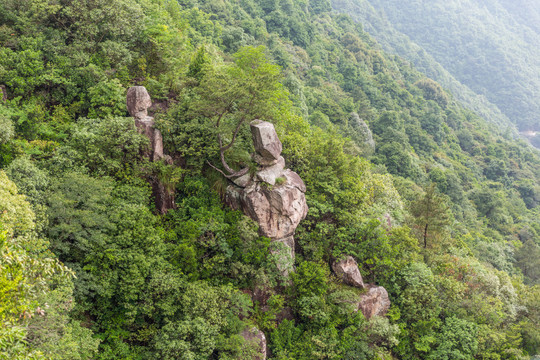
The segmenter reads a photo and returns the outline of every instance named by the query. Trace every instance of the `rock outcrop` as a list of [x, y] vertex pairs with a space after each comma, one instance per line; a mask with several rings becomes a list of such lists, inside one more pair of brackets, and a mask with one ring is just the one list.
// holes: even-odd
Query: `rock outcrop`
[[247, 328], [240, 334], [246, 341], [248, 347], [251, 347], [256, 350], [257, 355], [252, 359], [259, 360], [266, 360], [267, 346], [266, 338], [263, 332], [255, 327], [250, 327], [252, 328]]
[[365, 318], [368, 319], [374, 316], [384, 316], [388, 311], [390, 307], [391, 303], [389, 299], [388, 292], [384, 287], [380, 286], [368, 286], [368, 293], [361, 295], [358, 309], [362, 312]]
[[333, 262], [332, 268], [334, 272], [345, 284], [359, 288], [365, 288], [362, 277], [360, 273], [358, 265], [352, 256], [347, 256], [344, 260]]
[[[144, 86], [135, 86], [128, 89], [126, 98], [128, 112], [135, 120], [135, 124], [139, 132], [148, 138], [150, 142], [149, 148], [145, 151], [144, 155], [152, 161], [158, 161], [162, 159], [169, 163], [173, 163], [169, 156], [164, 155], [162, 134], [158, 129], [154, 127], [154, 121], [153, 117], [148, 116], [148, 109], [153, 105], [149, 94]], [[170, 191], [155, 177], [148, 178], [153, 190], [153, 195], [155, 200], [156, 208], [161, 214], [165, 214], [168, 210], [175, 207], [174, 196], [174, 192]]]
[[307, 189], [301, 178], [295, 173], [289, 169], [285, 169], [285, 160], [281, 155], [282, 145], [275, 131], [273, 124], [255, 119], [250, 125], [256, 152], [252, 157], [259, 165], [258, 171], [253, 174], [248, 174], [233, 180], [236, 186], [230, 185], [227, 190], [227, 203], [234, 209], [240, 209], [259, 224], [259, 234], [268, 237], [275, 243], [283, 243], [284, 257], [280, 259], [280, 269], [286, 276], [292, 269], [292, 261], [294, 257], [294, 233], [300, 221], [304, 219], [307, 214], [308, 209], [304, 193]]
[[332, 264], [332, 268], [337, 277], [341, 279], [347, 285], [367, 290], [367, 292], [361, 295], [357, 303], [358, 305], [357, 311], [361, 311], [366, 319], [368, 319], [374, 316], [384, 316], [389, 310], [391, 303], [386, 289], [383, 286], [369, 285], [364, 284], [362, 277], [359, 270], [358, 264], [353, 257], [347, 256], [342, 260], [336, 261]]
[[127, 108], [129, 113], [135, 120], [135, 124], [139, 132], [145, 135], [150, 141], [150, 148], [145, 155], [153, 161], [158, 161], [164, 157], [163, 150], [163, 139], [160, 131], [154, 127], [154, 119], [148, 115], [148, 108], [152, 106], [151, 98], [144, 86], [135, 86], [128, 89], [127, 94]]

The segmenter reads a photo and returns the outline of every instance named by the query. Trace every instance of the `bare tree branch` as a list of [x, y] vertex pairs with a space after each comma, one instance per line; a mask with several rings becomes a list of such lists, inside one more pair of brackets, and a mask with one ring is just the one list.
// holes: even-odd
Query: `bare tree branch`
[[220, 173], [225, 177], [228, 179], [232, 178], [233, 177], [239, 177], [244, 175], [248, 173], [249, 169], [249, 167], [244, 168], [240, 170], [229, 175], [225, 174], [223, 171], [212, 164], [208, 161], [207, 160], [208, 165]]

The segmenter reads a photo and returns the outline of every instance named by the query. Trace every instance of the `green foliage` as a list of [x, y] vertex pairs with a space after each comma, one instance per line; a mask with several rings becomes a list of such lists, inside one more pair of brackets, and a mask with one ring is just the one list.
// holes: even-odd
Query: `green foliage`
[[94, 86], [88, 89], [88, 102], [90, 106], [88, 114], [88, 118], [106, 118], [108, 119], [112, 117], [124, 115], [126, 113], [125, 102], [125, 90], [118, 79], [112, 79], [114, 80], [100, 82]]
[[91, 338], [91, 331], [81, 327], [79, 323], [69, 320], [68, 313], [72, 306], [72, 272], [55, 258], [47, 249], [48, 243], [37, 236], [35, 230], [34, 215], [29, 204], [22, 195], [18, 194], [16, 186], [7, 177], [5, 173], [0, 171], [0, 239], [0, 319], [2, 326], [0, 333], [0, 357], [18, 359], [43, 359], [47, 358], [70, 359], [89, 358], [95, 354], [98, 342]]
[[[141, 171], [140, 153], [148, 146], [148, 139], [136, 130], [133, 118], [114, 117], [105, 119], [85, 119], [81, 118], [73, 128], [69, 149], [72, 153], [68, 153], [69, 159], [63, 159], [61, 154], [55, 161], [58, 163], [70, 161], [84, 167], [93, 174], [112, 176], [118, 179], [128, 179]], [[63, 168], [62, 172], [69, 168]]]
[[437, 340], [438, 346], [435, 351], [430, 354], [430, 359], [454, 359], [459, 360], [474, 359], [475, 356], [478, 349], [477, 330], [476, 324], [457, 318], [451, 317], [446, 319]]
[[[0, 178], [4, 201], [0, 207], [2, 253], [11, 263], [0, 267], [0, 305], [11, 325], [0, 334], [0, 345], [12, 358], [109, 359], [251, 359], [257, 351], [239, 335], [254, 324], [265, 332], [275, 359], [504, 359], [521, 359], [525, 351], [538, 354], [538, 291], [530, 285], [537, 281], [534, 258], [538, 245], [539, 154], [460, 106], [442, 87], [399, 58], [387, 54], [351, 18], [331, 12], [329, 1], [146, 1], [36, 1], [0, 3], [0, 82], [7, 86], [8, 101], [0, 105], [0, 164], [11, 179]], [[280, 270], [279, 244], [259, 235], [256, 222], [224, 205], [228, 180], [207, 165], [209, 161], [228, 174], [242, 168], [253, 169], [251, 134], [246, 123], [257, 118], [275, 123], [287, 165], [304, 180], [309, 211], [295, 233], [296, 268], [287, 281]], [[153, 96], [156, 120], [171, 158], [153, 163], [144, 160], [148, 141], [125, 115], [124, 90], [135, 83], [145, 85]], [[364, 318], [357, 308], [362, 291], [345, 285], [330, 274], [329, 264], [345, 255], [354, 256], [366, 281], [387, 288], [392, 305], [387, 317]], [[176, 206], [164, 216], [152, 215], [149, 179], [158, 180], [169, 192], [176, 191]], [[49, 248], [78, 276], [73, 282], [64, 275]], [[482, 103], [478, 104], [491, 118], [498, 116]], [[14, 189], [12, 180], [27, 197], [28, 204]], [[42, 260], [58, 271], [43, 269]], [[424, 243], [423, 263], [418, 239]]]
[[436, 191], [435, 184], [432, 183], [426, 190], [424, 196], [412, 204], [411, 205], [411, 214], [415, 217], [414, 221], [418, 228], [419, 236], [423, 243], [425, 249], [428, 247], [428, 237], [433, 237], [433, 234], [438, 235], [444, 232], [446, 226], [449, 226], [451, 214], [449, 211], [447, 203], [447, 199]]

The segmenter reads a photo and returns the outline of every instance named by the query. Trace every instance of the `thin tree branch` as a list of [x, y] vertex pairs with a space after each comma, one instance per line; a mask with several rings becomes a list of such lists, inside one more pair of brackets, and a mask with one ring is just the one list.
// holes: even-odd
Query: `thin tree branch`
[[212, 164], [208, 161], [207, 160], [207, 164], [220, 173], [225, 177], [228, 179], [232, 178], [233, 177], [239, 177], [244, 175], [248, 173], [249, 169], [249, 167], [244, 168], [232, 174], [228, 175], [223, 172], [223, 171]]

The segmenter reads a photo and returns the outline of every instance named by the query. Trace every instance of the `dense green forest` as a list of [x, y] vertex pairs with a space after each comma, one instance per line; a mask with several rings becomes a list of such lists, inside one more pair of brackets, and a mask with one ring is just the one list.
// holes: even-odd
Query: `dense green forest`
[[488, 100], [485, 96], [477, 94], [466, 85], [461, 82], [433, 57], [427, 50], [416, 43], [408, 36], [396, 29], [390, 19], [378, 10], [368, 0], [331, 0], [333, 8], [340, 12], [348, 14], [356, 21], [360, 22], [364, 30], [374, 37], [385, 51], [396, 54], [412, 63], [415, 68], [430, 78], [438, 82], [466, 107], [490, 122], [497, 124], [499, 128], [507, 129], [511, 133], [516, 134], [515, 126], [507, 116], [501, 112], [497, 106]]
[[[270, 359], [527, 359], [540, 352], [540, 153], [507, 131], [465, 107], [439, 85], [404, 60], [388, 53], [351, 17], [333, 12], [329, 0], [93, 0], [2, 0], [0, 4], [0, 81], [5, 95], [0, 100], [0, 359], [259, 359], [258, 349], [239, 334], [253, 326], [265, 332]], [[232, 142], [223, 154], [232, 168], [253, 168], [251, 135], [244, 119], [272, 121], [281, 140], [286, 164], [304, 180], [309, 213], [296, 230], [295, 271], [285, 278], [268, 238], [259, 235], [256, 222], [224, 204], [229, 180], [208, 164], [219, 164], [222, 138]], [[135, 84], [147, 87], [154, 103], [151, 109], [171, 160], [151, 162], [147, 159], [148, 139], [138, 132], [126, 108], [126, 90]], [[358, 262], [364, 281], [386, 288], [392, 305], [386, 315], [366, 318], [353, 304], [363, 291], [345, 284], [332, 271], [331, 264], [349, 255]], [[148, 179], [157, 179], [176, 195], [176, 207], [162, 216], [156, 207]], [[537, 13], [519, 13], [533, 21]]]
[[[459, 90], [451, 85], [449, 77], [437, 68], [437, 62], [454, 77], [478, 94], [485, 96], [490, 102], [494, 104], [523, 131], [540, 129], [539, 111], [540, 85], [540, 46], [540, 7], [537, 2], [500, 0], [480, 1], [473, 0], [461, 1], [431, 1], [428, 6], [420, 1], [336, 0], [332, 2], [336, 8], [349, 13], [368, 24], [370, 31], [390, 49], [407, 58], [419, 66], [429, 69], [430, 76], [440, 81], [455, 93]], [[412, 41], [415, 45], [400, 45]]]

